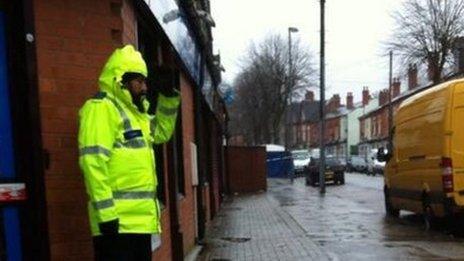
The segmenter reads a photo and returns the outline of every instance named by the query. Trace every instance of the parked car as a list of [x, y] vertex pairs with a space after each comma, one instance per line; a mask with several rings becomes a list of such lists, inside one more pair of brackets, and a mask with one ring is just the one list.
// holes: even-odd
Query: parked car
[[[327, 157], [325, 161], [326, 170], [325, 171], [325, 182], [332, 182], [335, 184], [345, 184], [345, 174], [344, 176], [345, 169], [345, 165], [343, 164], [343, 160], [338, 159], [334, 157]], [[320, 158], [312, 158], [306, 170], [306, 185], [310, 185], [315, 186], [319, 183], [319, 174]]]
[[296, 175], [303, 174], [305, 170], [306, 166], [308, 166], [308, 165], [310, 161], [310, 155], [308, 151], [309, 150], [295, 150], [291, 151]]
[[378, 149], [373, 149], [369, 155], [368, 154], [367, 167], [367, 173], [368, 175], [383, 174], [384, 172], [385, 164], [386, 166], [385, 162], [382, 162], [377, 159]]
[[367, 170], [367, 162], [365, 158], [361, 156], [351, 156], [348, 161], [347, 164], [347, 171], [352, 172], [356, 172], [365, 173]]
[[[386, 211], [388, 215], [398, 216], [401, 209], [423, 214], [425, 227], [429, 228], [434, 217], [460, 217], [453, 220], [464, 222], [461, 215], [464, 211], [464, 178], [463, 174], [464, 164], [464, 130], [463, 126], [464, 108], [464, 79], [446, 82], [419, 93], [403, 101], [396, 113], [392, 130], [392, 152], [385, 152], [379, 149], [378, 158], [382, 161], [386, 161], [384, 190]], [[463, 223], [452, 226], [457, 228], [462, 227]]]

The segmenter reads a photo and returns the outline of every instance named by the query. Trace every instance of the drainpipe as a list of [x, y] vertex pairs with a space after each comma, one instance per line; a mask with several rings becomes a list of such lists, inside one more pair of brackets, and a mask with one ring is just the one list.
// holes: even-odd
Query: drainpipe
[[201, 243], [205, 233], [205, 216], [203, 200], [203, 194], [202, 194], [205, 181], [205, 176], [203, 172], [205, 170], [205, 166], [203, 148], [203, 139], [202, 132], [203, 134], [201, 102], [202, 98], [202, 88], [204, 83], [205, 55], [202, 53], [201, 60], [200, 84], [194, 91], [195, 95], [194, 100], [194, 110], [195, 138], [197, 149], [197, 167], [198, 179], [197, 196], [198, 232], [198, 236], [197, 241]]

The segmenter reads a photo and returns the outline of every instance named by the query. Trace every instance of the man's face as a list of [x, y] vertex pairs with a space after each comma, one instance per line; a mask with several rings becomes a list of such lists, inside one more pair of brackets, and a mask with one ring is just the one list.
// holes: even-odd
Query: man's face
[[132, 80], [127, 83], [127, 88], [131, 94], [133, 103], [137, 106], [139, 110], [143, 111], [143, 104], [142, 102], [147, 93], [147, 87], [145, 79], [145, 77], [141, 76]]
[[145, 95], [146, 95], [147, 91], [146, 80], [145, 82], [145, 77], [141, 76], [140, 76], [128, 82], [127, 87], [133, 98], [135, 97], [139, 97], [140, 98]]

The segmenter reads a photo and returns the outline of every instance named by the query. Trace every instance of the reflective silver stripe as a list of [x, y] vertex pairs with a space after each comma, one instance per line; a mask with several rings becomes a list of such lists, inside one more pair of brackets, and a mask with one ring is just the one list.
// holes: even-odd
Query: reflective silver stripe
[[81, 148], [79, 151], [80, 156], [82, 156], [92, 154], [103, 154], [109, 157], [111, 153], [110, 150], [107, 149], [101, 146], [97, 146], [90, 146]]
[[130, 140], [126, 142], [116, 141], [114, 145], [115, 148], [132, 148], [136, 149], [139, 148], [143, 148], [147, 146], [145, 140], [139, 139], [133, 139], [135, 140]]
[[106, 98], [107, 98], [114, 104], [118, 111], [120, 115], [123, 120], [123, 123], [125, 131], [132, 130], [131, 124], [129, 118], [123, 109], [117, 102], [117, 101], [112, 98], [107, 96]]
[[99, 201], [95, 202], [92, 202], [93, 205], [95, 209], [99, 210], [109, 208], [114, 206], [114, 202], [113, 199], [108, 199], [106, 200]]
[[159, 200], [157, 199], [155, 199], [155, 201], [157, 212], [157, 218], [159, 219], [161, 215], [161, 212], [159, 204]]
[[116, 199], [153, 199], [155, 198], [155, 194], [154, 191], [114, 191], [113, 193], [113, 197]]
[[159, 112], [165, 115], [170, 116], [171, 116], [177, 113], [177, 108], [168, 108], [163, 106], [159, 106], [158, 108], [158, 112]]

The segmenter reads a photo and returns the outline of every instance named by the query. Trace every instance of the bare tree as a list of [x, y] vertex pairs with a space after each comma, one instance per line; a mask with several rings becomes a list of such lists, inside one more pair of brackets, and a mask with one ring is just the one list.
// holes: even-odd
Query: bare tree
[[464, 32], [464, 0], [406, 0], [403, 4], [402, 9], [393, 13], [393, 17], [396, 23], [396, 27], [392, 40], [388, 43], [388, 47], [401, 55], [402, 59], [405, 64], [413, 63], [426, 64], [431, 74], [429, 76], [434, 83], [438, 83], [441, 79], [443, 74], [444, 68], [452, 63], [451, 49], [455, 40]]
[[300, 91], [310, 85], [314, 71], [311, 64], [312, 58], [308, 51], [304, 49], [299, 41], [294, 41], [292, 45], [292, 69], [289, 70], [288, 44], [278, 35], [270, 35], [259, 46], [251, 45], [242, 63], [242, 68], [235, 80], [234, 85], [236, 92], [236, 98], [231, 110], [231, 128], [237, 132], [241, 132], [249, 144], [280, 143], [280, 130], [285, 112], [291, 97], [297, 97]]

